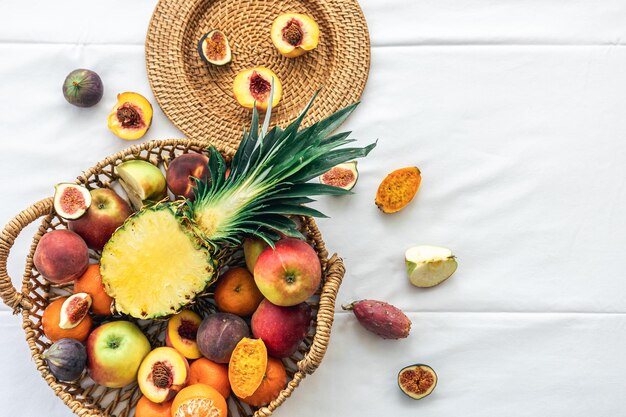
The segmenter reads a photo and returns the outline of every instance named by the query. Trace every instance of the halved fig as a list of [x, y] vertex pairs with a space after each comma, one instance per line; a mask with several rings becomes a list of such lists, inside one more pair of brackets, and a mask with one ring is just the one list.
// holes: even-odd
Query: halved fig
[[339, 164], [334, 167], [319, 177], [321, 183], [345, 189], [350, 190], [355, 186], [358, 179], [357, 160], [345, 163]]
[[438, 377], [435, 372], [430, 366], [423, 364], [416, 364], [405, 367], [398, 373], [398, 383], [401, 390], [408, 396], [413, 399], [418, 400], [430, 395], [436, 386]]
[[422, 245], [409, 248], [405, 253], [405, 262], [408, 276], [411, 283], [418, 287], [432, 287], [446, 280], [456, 271], [458, 264], [451, 250], [443, 247]]
[[198, 51], [202, 59], [207, 63], [220, 66], [231, 62], [232, 58], [231, 49], [227, 38], [224, 33], [219, 30], [211, 30], [200, 38], [198, 45]]
[[86, 293], [78, 293], [69, 297], [63, 302], [60, 313], [59, 327], [63, 329], [71, 329], [79, 325], [81, 322], [87, 315], [92, 303], [92, 299], [90, 295]]
[[268, 106], [273, 79], [274, 89], [272, 107], [275, 108], [278, 104], [282, 96], [282, 86], [280, 80], [274, 72], [265, 67], [256, 67], [254, 68], [245, 70], [238, 73], [234, 79], [233, 90], [235, 99], [239, 102], [239, 104], [246, 108], [252, 109], [255, 105], [258, 110], [266, 110]]
[[137, 93], [130, 92], [126, 92], [117, 95], [118, 100], [108, 117], [108, 126], [115, 135], [125, 140], [135, 140], [141, 138], [147, 131], [151, 125], [153, 110], [149, 101], [143, 96]]
[[282, 55], [288, 58], [293, 58], [304, 54], [307, 52], [316, 48], [319, 42], [319, 26], [312, 18], [306, 15], [295, 13], [286, 13], [278, 16], [274, 21], [271, 30], [271, 38], [275, 46]]
[[91, 195], [88, 189], [79, 185], [71, 183], [60, 183], [55, 185], [54, 204], [54, 209], [58, 215], [65, 219], [72, 220], [77, 219], [82, 216], [91, 205]]

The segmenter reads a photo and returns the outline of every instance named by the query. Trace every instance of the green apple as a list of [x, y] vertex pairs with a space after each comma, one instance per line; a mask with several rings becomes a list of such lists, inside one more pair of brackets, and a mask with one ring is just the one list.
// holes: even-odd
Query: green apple
[[246, 238], [243, 242], [243, 249], [245, 261], [248, 270], [253, 274], [255, 265], [257, 260], [259, 256], [268, 245], [266, 242], [261, 239], [255, 238]]
[[456, 271], [458, 264], [451, 250], [443, 247], [422, 245], [410, 248], [405, 253], [405, 260], [407, 272], [410, 282], [417, 287], [432, 287], [446, 280]]
[[120, 178], [119, 182], [126, 192], [134, 208], [139, 209], [147, 203], [153, 203], [167, 197], [166, 180], [164, 175], [158, 167], [144, 160], [129, 160], [117, 166], [116, 171]]
[[150, 352], [151, 348], [149, 341], [139, 328], [133, 323], [126, 321], [114, 321], [102, 325], [97, 328], [89, 335], [86, 346], [88, 362], [88, 371], [91, 378], [98, 384], [111, 388], [119, 388], [129, 384], [136, 380], [138, 370], [145, 356]]

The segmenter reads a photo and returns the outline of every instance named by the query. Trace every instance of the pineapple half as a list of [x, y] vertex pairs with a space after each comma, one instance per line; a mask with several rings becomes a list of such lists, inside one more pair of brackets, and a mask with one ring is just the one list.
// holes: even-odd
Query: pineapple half
[[338, 164], [365, 156], [375, 147], [375, 143], [362, 147], [340, 147], [354, 141], [348, 138], [350, 132], [332, 133], [356, 107], [355, 103], [308, 127], [300, 129], [301, 124], [315, 97], [313, 97], [299, 117], [283, 130], [277, 126], [268, 131], [271, 109], [269, 105], [261, 131], [257, 110], [253, 110], [251, 128], [245, 132], [231, 163], [230, 176], [226, 177], [226, 162], [215, 146], [209, 146], [209, 181], [196, 181], [195, 201], [161, 203], [152, 208], [146, 208], [128, 219], [113, 235], [104, 248], [101, 259], [101, 273], [106, 292], [115, 299], [115, 308], [119, 312], [143, 319], [162, 317], [176, 312], [191, 301], [216, 279], [217, 264], [212, 259], [218, 259], [229, 248], [239, 245], [243, 236], [252, 235], [264, 240], [271, 246], [282, 236], [303, 238], [291, 216], [296, 215], [324, 217], [322, 213], [305, 205], [313, 200], [308, 196], [350, 194], [351, 192], [338, 187], [308, 182]]
[[105, 246], [102, 253], [100, 268], [106, 292], [114, 299], [117, 312], [144, 319], [154, 318], [174, 313], [187, 304], [201, 291], [213, 281], [215, 266], [210, 254], [195, 235], [181, 224], [169, 204], [161, 204], [140, 211], [128, 219], [114, 234]]

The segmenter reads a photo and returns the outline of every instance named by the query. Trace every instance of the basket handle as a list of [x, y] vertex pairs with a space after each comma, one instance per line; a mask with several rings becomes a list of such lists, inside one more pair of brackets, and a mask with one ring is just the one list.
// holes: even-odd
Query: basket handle
[[49, 197], [38, 202], [16, 215], [4, 228], [0, 236], [0, 295], [4, 303], [12, 309], [15, 315], [23, 308], [28, 309], [32, 307], [31, 302], [20, 292], [14, 287], [7, 271], [7, 262], [10, 251], [17, 237], [25, 227], [39, 218], [50, 213], [53, 208], [53, 198]]
[[345, 268], [341, 258], [335, 254], [328, 260], [326, 278], [320, 298], [317, 319], [317, 329], [311, 346], [309, 350], [302, 360], [298, 362], [298, 369], [307, 374], [312, 374], [317, 368], [321, 362], [326, 352], [330, 337], [331, 330], [334, 318], [334, 313], [336, 298], [345, 272]]

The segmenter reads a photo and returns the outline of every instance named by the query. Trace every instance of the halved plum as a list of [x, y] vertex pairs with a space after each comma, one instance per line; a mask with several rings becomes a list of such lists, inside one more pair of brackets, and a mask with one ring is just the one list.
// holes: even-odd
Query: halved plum
[[254, 68], [245, 70], [238, 73], [235, 78], [233, 86], [234, 97], [243, 107], [251, 109], [256, 105], [257, 110], [266, 110], [268, 106], [273, 79], [274, 89], [272, 105], [273, 108], [277, 106], [282, 96], [282, 85], [279, 79], [275, 73], [266, 67], [256, 67]]
[[144, 396], [154, 403], [161, 403], [170, 400], [187, 384], [189, 375], [189, 364], [183, 355], [173, 348], [169, 347], [159, 347], [150, 352], [144, 359], [141, 364], [138, 371], [137, 378], [139, 387]]
[[125, 140], [135, 140], [140, 138], [145, 135], [151, 124], [153, 112], [152, 106], [148, 100], [143, 96], [137, 93], [129, 92], [118, 94], [118, 100], [108, 117], [108, 126], [115, 135]]
[[165, 342], [167, 346], [174, 348], [184, 356], [189, 359], [196, 359], [202, 356], [196, 341], [197, 333], [199, 327], [202, 319], [199, 315], [189, 310], [184, 310], [169, 319], [167, 326]]

